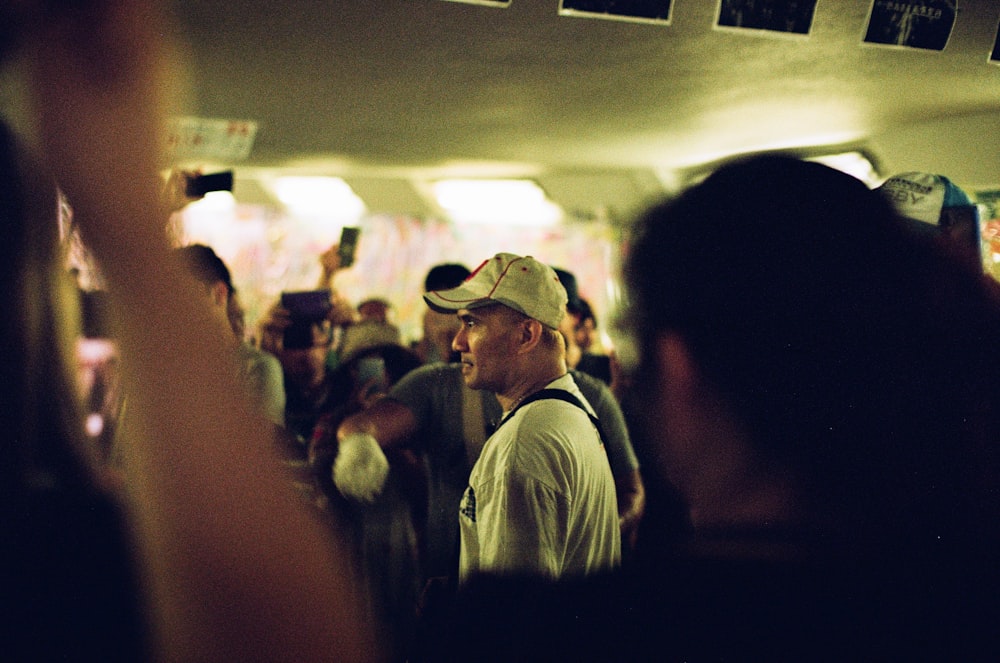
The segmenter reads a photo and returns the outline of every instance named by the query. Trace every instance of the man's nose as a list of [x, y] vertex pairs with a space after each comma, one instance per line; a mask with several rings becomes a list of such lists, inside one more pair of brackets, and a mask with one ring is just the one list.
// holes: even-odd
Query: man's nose
[[453, 338], [451, 346], [453, 351], [460, 352], [466, 349], [467, 345], [466, 340], [466, 328], [463, 324]]

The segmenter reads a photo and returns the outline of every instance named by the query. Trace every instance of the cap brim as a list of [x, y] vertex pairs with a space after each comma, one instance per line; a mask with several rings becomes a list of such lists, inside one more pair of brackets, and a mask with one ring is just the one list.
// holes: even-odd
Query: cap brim
[[461, 287], [451, 289], [424, 293], [423, 298], [431, 309], [440, 313], [453, 313], [462, 309], [471, 309], [499, 302], [473, 293], [468, 289]]

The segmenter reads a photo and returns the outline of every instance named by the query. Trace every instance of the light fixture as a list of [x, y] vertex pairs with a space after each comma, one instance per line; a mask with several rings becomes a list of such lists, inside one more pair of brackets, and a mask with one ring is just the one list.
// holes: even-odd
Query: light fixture
[[818, 162], [857, 178], [864, 182], [870, 187], [878, 185], [880, 178], [873, 164], [863, 153], [856, 151], [847, 152], [811, 157], [807, 160]]
[[357, 220], [365, 211], [366, 207], [364, 203], [344, 180], [338, 177], [318, 176], [284, 176], [276, 179], [273, 184], [275, 196], [292, 211], [308, 215], [319, 215], [338, 219]]
[[458, 223], [542, 226], [556, 224], [563, 216], [563, 210], [548, 198], [543, 189], [535, 181], [518, 179], [450, 179], [437, 181], [432, 184], [433, 194], [438, 204], [452, 220]]
[[208, 213], [226, 211], [232, 210], [236, 204], [236, 200], [232, 193], [228, 191], [214, 191], [206, 193], [201, 199], [189, 203], [188, 208], [198, 210], [198, 213]]

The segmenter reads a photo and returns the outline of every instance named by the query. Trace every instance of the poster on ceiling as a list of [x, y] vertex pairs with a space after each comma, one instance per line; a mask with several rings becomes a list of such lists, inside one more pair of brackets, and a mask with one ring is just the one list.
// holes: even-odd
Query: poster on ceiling
[[759, 30], [797, 35], [806, 35], [810, 32], [817, 0], [720, 0], [716, 26], [724, 29], [728, 28], [740, 30]]
[[617, 20], [664, 23], [669, 25], [671, 13], [672, 0], [560, 0], [559, 15], [572, 16], [579, 16]]
[[501, 7], [509, 7], [511, 0], [447, 0], [453, 2], [460, 2], [466, 4]]
[[957, 0], [874, 0], [864, 40], [868, 43], [926, 50], [943, 51], [948, 41], [954, 25], [957, 12]]
[[995, 64], [1000, 64], [1000, 26], [999, 24], [995, 39], [990, 58], [990, 61]]

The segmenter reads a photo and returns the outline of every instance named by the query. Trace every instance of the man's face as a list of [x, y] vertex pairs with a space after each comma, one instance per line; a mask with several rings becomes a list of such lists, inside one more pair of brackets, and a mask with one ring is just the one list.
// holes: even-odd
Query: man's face
[[577, 323], [575, 330], [575, 342], [582, 350], [587, 351], [595, 344], [596, 338], [596, 331], [593, 318], [586, 318]]
[[502, 393], [510, 383], [511, 365], [517, 350], [518, 326], [514, 315], [502, 305], [491, 305], [470, 310], [464, 309], [458, 311], [458, 317], [462, 324], [452, 343], [452, 349], [461, 354], [462, 372], [466, 385], [474, 389], [481, 389]]
[[563, 336], [565, 340], [567, 349], [575, 345], [575, 328], [580, 316], [567, 310], [561, 320], [558, 330]]

